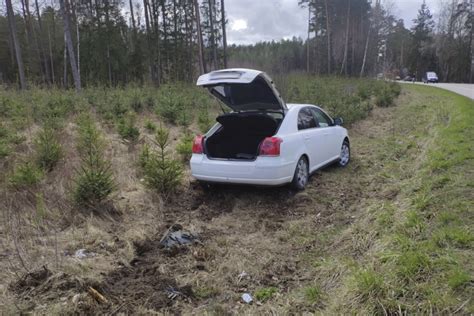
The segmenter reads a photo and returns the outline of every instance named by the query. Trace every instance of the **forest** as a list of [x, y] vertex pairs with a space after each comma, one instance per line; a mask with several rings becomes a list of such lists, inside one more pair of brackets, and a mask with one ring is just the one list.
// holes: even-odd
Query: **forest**
[[388, 78], [416, 76], [419, 81], [425, 71], [436, 71], [443, 82], [473, 82], [473, 8], [467, 1], [445, 1], [436, 20], [425, 3], [415, 9], [419, 13], [410, 28], [411, 21], [403, 21], [392, 13], [396, 8], [393, 2], [377, 0], [300, 0], [298, 5], [308, 9], [307, 38], [284, 39], [247, 45], [227, 45], [226, 30], [229, 24], [224, 0], [128, 0], [35, 1], [23, 0], [17, 1], [7, 0], [0, 12], [0, 83], [9, 86], [25, 88], [29, 86], [59, 87], [79, 89], [84, 86], [115, 86], [151, 84], [157, 86], [164, 83], [181, 81], [193, 82], [198, 74], [225, 67], [245, 67], [262, 69], [272, 75], [300, 72], [321, 75], [340, 75], [356, 77], [375, 76], [381, 73]]

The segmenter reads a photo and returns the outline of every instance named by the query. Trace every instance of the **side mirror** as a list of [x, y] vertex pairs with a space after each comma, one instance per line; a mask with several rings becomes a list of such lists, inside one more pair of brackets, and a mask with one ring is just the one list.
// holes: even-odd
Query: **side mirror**
[[343, 123], [343, 119], [339, 117], [340, 118], [334, 118], [334, 125], [341, 126]]

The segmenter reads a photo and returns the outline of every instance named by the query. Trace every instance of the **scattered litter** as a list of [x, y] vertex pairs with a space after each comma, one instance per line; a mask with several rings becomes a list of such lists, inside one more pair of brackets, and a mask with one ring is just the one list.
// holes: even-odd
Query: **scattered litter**
[[160, 241], [160, 244], [165, 247], [168, 248], [175, 246], [178, 246], [197, 242], [198, 244], [199, 242], [198, 238], [189, 232], [184, 231], [182, 226], [178, 224], [174, 224], [176, 225], [171, 226], [163, 236]]
[[75, 294], [72, 298], [72, 302], [75, 306], [76, 305], [79, 303], [81, 296], [80, 294]]
[[184, 295], [181, 292], [171, 287], [170, 287], [165, 290], [168, 295], [168, 298], [172, 300], [173, 300], [179, 296]]
[[85, 249], [80, 249], [75, 252], [74, 257], [78, 259], [82, 259], [90, 257], [94, 257], [96, 254], [92, 252], [89, 252]]
[[98, 302], [103, 304], [107, 304], [108, 302], [108, 300], [99, 292], [95, 289], [93, 287], [89, 286], [87, 289], [88, 293]]
[[242, 279], [248, 276], [248, 275], [249, 274], [244, 271], [242, 271], [238, 276], [238, 283], [241, 282]]
[[248, 293], [245, 293], [242, 295], [242, 299], [245, 303], [250, 304], [253, 300], [252, 296]]
[[190, 285], [186, 285], [184, 286], [179, 288], [175, 288], [171, 286], [167, 287], [165, 290], [169, 299], [173, 300], [177, 298], [177, 297], [188, 298], [193, 296], [193, 294], [192, 289]]

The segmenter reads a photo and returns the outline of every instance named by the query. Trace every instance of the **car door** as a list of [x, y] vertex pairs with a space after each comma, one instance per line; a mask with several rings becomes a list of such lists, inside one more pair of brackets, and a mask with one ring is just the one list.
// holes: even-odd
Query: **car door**
[[322, 136], [321, 143], [322, 148], [324, 148], [324, 162], [328, 162], [333, 160], [339, 156], [340, 150], [341, 145], [338, 139], [337, 127], [335, 127], [332, 120], [326, 113], [315, 107], [310, 109], [314, 116], [317, 123], [317, 128]]
[[325, 157], [324, 158], [323, 139], [322, 130], [317, 128], [317, 123], [314, 116], [309, 107], [304, 107], [299, 111], [298, 118], [298, 132], [307, 149], [309, 157], [310, 171], [312, 171], [323, 163], [324, 163]]

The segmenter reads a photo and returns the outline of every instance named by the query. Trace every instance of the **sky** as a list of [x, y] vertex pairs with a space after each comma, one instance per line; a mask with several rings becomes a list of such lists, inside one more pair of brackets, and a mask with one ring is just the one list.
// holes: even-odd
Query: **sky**
[[[306, 38], [307, 26], [307, 10], [298, 6], [298, 0], [225, 0], [227, 18], [229, 22], [227, 29], [228, 41], [229, 44], [251, 44], [262, 41], [267, 41], [284, 39], [289, 39], [294, 36]], [[392, 11], [395, 16], [404, 19], [406, 27], [411, 27], [413, 18], [416, 18], [418, 10], [424, 0], [385, 0], [392, 4]], [[449, 1], [447, 0], [425, 0], [436, 20], [441, 1]]]

